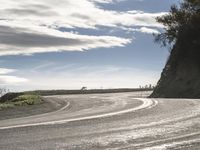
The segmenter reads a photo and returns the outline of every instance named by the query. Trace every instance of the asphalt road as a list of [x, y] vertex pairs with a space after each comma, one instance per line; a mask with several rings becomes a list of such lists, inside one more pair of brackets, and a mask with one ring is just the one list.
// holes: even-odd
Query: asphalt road
[[8, 119], [0, 121], [0, 150], [49, 150], [92, 150], [105, 149], [112, 150], [125, 149], [135, 150], [139, 149], [148, 150], [176, 149], [185, 150], [200, 150], [200, 100], [184, 99], [155, 99], [135, 98], [135, 93], [117, 93], [113, 94], [103, 94], [81, 95], [53, 96], [46, 98], [53, 99], [53, 98], [63, 100], [63, 107], [53, 112], [20, 118]]

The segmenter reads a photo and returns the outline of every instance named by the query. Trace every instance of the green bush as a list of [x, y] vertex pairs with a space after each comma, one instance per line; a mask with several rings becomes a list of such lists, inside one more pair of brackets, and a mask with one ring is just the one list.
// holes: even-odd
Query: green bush
[[1, 103], [0, 106], [0, 110], [9, 108], [13, 108], [15, 106], [13, 104], [9, 103]]
[[2, 109], [11, 108], [15, 106], [20, 106], [29, 105], [33, 105], [42, 103], [42, 98], [38, 95], [32, 95], [24, 94], [26, 95], [21, 95], [7, 102], [1, 103], [0, 104], [0, 110]]

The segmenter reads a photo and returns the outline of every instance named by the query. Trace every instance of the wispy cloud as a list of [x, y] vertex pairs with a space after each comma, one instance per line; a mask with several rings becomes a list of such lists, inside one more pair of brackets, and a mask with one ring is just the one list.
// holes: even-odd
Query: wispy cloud
[[27, 82], [28, 80], [24, 78], [22, 78], [15, 76], [4, 75], [0, 75], [0, 85], [7, 85], [12, 84], [10, 85], [22, 83], [24, 82]]
[[28, 80], [24, 78], [18, 77], [13, 75], [9, 75], [7, 74], [17, 71], [14, 69], [0, 68], [0, 85], [8, 85], [12, 84], [10, 85], [22, 83], [25, 82], [29, 81]]
[[146, 27], [136, 28], [130, 28], [122, 27], [122, 29], [127, 31], [128, 32], [139, 32], [149, 34], [158, 34], [161, 32], [156, 29]]
[[158, 30], [150, 28], [144, 27], [141, 28], [137, 30], [137, 29], [135, 30], [143, 33], [152, 34], [159, 34], [160, 32]]
[[114, 26], [121, 25], [132, 26], [136, 25], [149, 26], [153, 26], [160, 27], [161, 25], [155, 21], [155, 17], [162, 15], [164, 13], [147, 13], [140, 11], [135, 10], [131, 11], [122, 11], [124, 12], [103, 9], [93, 2], [101, 2], [111, 3], [113, 0], [78, 0], [74, 1], [70, 0], [60, 0], [59, 3], [53, 0], [37, 0], [33, 1], [21, 0], [20, 1], [6, 0], [1, 6], [1, 18], [8, 21], [12, 20], [19, 25], [23, 25], [28, 26], [33, 25], [41, 25], [50, 27], [54, 28], [59, 27], [69, 27], [92, 28], [96, 28], [96, 26]]
[[14, 69], [1, 68], [0, 69], [0, 75], [5, 74], [11, 73], [15, 71]]
[[112, 3], [114, 1], [112, 0], [90, 0], [91, 2], [104, 3]]
[[[34, 75], [30, 76], [29, 88], [32, 89], [37, 89], [38, 87], [42, 89], [78, 89], [82, 87], [82, 86], [86, 86], [89, 88], [128, 88], [139, 87], [139, 85], [151, 84], [155, 84], [157, 80], [159, 73], [155, 71], [144, 70], [132, 68], [115, 66], [110, 65], [100, 66], [75, 65], [71, 64], [71, 67], [70, 64], [66, 66], [53, 66], [51, 69], [47, 70], [44, 67], [43, 71], [35, 72]], [[55, 72], [56, 69], [59, 69], [59, 72]]]
[[95, 36], [81, 35], [70, 33], [64, 33], [60, 31], [51, 29], [46, 29], [42, 27], [41, 26], [40, 31], [36, 30], [31, 30], [23, 28], [13, 28], [5, 26], [0, 26], [0, 55], [9, 55], [28, 54], [49, 52], [64, 51], [80, 51], [87, 50], [95, 48], [99, 48], [101, 47], [106, 48], [118, 46], [123, 46], [131, 42], [131, 40], [112, 36]]
[[[53, 52], [62, 51], [82, 51], [97, 48], [109, 48], [117, 46], [124, 46], [132, 41], [126, 38], [111, 36], [105, 36], [101, 35], [97, 36], [87, 35], [82, 35], [70, 32], [63, 32], [58, 29], [63, 28], [69, 28], [73, 29], [78, 28], [93, 29], [97, 29], [102, 26], [111, 27], [123, 27], [134, 28], [134, 26], [149, 27], [163, 27], [155, 21], [156, 17], [166, 13], [147, 13], [135, 10], [131, 11], [120, 11], [106, 10], [98, 6], [99, 3], [109, 3], [118, 2], [121, 0], [61, 0], [58, 2], [54, 0], [38, 0], [32, 1], [22, 0], [18, 1], [6, 0], [1, 4], [0, 17], [0, 55], [16, 55], [23, 54], [27, 55], [35, 53]], [[142, 32], [152, 32], [149, 30], [143, 30], [148, 28], [143, 28]]]

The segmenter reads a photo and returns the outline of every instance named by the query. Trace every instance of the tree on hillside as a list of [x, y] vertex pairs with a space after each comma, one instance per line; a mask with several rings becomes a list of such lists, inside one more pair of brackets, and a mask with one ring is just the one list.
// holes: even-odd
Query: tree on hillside
[[[178, 39], [182, 39], [182, 37], [184, 37], [188, 35], [194, 35], [192, 36], [199, 35], [200, 29], [200, 0], [183, 0], [183, 2], [178, 6], [175, 5], [171, 6], [170, 13], [161, 17], [159, 17], [158, 16], [157, 21], [165, 26], [165, 32], [158, 35], [156, 35], [155, 40], [157, 42], [159, 42], [163, 45], [161, 46], [174, 45], [177, 41]], [[193, 41], [194, 43], [199, 44], [200, 41]], [[192, 37], [190, 38], [194, 38], [196, 37]]]

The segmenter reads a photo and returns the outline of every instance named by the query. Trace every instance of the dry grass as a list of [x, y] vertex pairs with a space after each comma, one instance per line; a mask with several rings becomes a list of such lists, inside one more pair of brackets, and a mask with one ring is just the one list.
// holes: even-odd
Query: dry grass
[[0, 110], [8, 108], [12, 108], [16, 106], [32, 105], [38, 104], [42, 103], [42, 100], [40, 96], [38, 95], [22, 95], [20, 96], [19, 96], [15, 98], [8, 102], [0, 103]]

